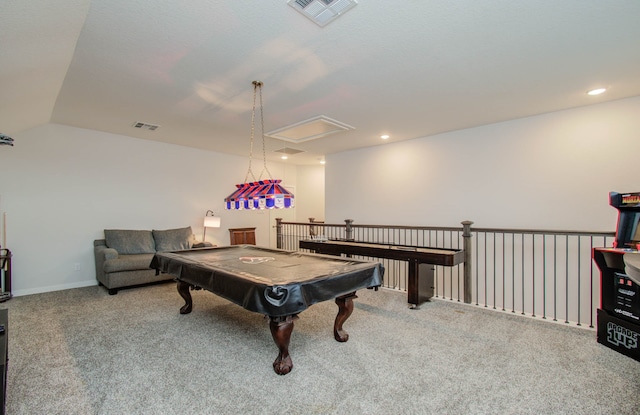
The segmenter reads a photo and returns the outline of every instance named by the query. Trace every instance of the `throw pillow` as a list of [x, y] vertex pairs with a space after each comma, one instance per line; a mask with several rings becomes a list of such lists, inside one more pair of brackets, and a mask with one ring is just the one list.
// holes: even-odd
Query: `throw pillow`
[[105, 229], [104, 232], [107, 247], [115, 249], [120, 254], [142, 254], [155, 253], [155, 245], [152, 232], [147, 230], [129, 230]]
[[189, 227], [183, 228], [164, 230], [152, 230], [155, 241], [155, 247], [158, 252], [162, 252], [182, 250], [191, 249], [191, 244], [192, 230], [190, 226]]

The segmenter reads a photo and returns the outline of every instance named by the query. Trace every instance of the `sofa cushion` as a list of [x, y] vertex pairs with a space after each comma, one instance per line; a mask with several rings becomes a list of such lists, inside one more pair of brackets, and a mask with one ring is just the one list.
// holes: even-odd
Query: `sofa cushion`
[[154, 239], [151, 231], [145, 230], [127, 230], [105, 229], [104, 231], [106, 243], [107, 246], [116, 250], [120, 254], [144, 254], [155, 253], [156, 249]]
[[121, 255], [115, 259], [109, 259], [104, 262], [104, 272], [107, 273], [142, 270], [150, 269], [150, 264], [153, 258], [154, 254], [136, 254], [132, 255]]
[[190, 249], [192, 246], [192, 230], [190, 226], [189, 227], [176, 229], [162, 230], [154, 230], [152, 231], [155, 242], [155, 247], [158, 252], [164, 252], [182, 250]]

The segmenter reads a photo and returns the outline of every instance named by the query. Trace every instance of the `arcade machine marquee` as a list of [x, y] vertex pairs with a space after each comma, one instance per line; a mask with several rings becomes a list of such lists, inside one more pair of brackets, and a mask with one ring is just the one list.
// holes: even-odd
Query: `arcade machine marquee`
[[601, 273], [600, 307], [597, 312], [597, 341], [602, 344], [630, 357], [640, 361], [640, 239], [640, 192], [632, 193], [622, 193], [610, 192], [609, 197], [609, 203], [618, 210], [618, 218], [614, 246], [610, 248], [594, 248], [591, 254]]

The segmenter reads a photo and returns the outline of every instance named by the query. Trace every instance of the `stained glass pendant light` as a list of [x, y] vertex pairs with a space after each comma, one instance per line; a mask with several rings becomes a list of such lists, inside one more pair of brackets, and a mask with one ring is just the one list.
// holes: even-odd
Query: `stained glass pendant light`
[[[266, 165], [266, 156], [265, 147], [262, 90], [263, 83], [260, 81], [252, 81], [254, 88], [251, 127], [250, 152], [249, 157], [249, 165], [247, 173], [245, 177], [244, 183], [236, 185], [236, 190], [225, 198], [225, 208], [230, 210], [257, 209], [290, 208], [294, 207], [294, 195], [283, 187], [280, 180], [274, 180]], [[252, 161], [255, 126], [256, 102], [258, 94], [260, 99], [260, 112], [261, 130], [263, 153], [263, 169], [257, 181], [252, 171]], [[262, 176], [266, 172], [269, 179], [262, 179]], [[248, 181], [250, 175], [253, 181]]]

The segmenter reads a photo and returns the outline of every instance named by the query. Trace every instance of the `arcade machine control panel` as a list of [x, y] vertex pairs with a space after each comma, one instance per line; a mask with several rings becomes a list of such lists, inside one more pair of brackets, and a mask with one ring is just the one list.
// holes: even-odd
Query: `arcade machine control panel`
[[601, 273], [600, 307], [597, 313], [597, 338], [598, 342], [619, 352], [640, 361], [640, 276], [638, 267], [640, 263], [640, 192], [632, 193], [622, 193], [610, 192], [609, 197], [609, 204], [618, 210], [618, 220], [613, 248], [594, 248], [592, 254], [593, 259], [596, 263]]

